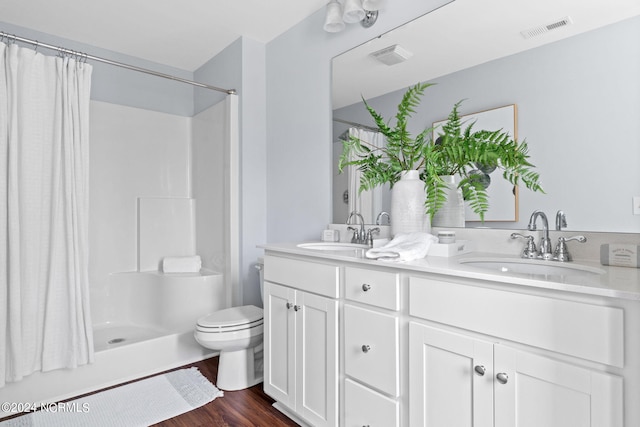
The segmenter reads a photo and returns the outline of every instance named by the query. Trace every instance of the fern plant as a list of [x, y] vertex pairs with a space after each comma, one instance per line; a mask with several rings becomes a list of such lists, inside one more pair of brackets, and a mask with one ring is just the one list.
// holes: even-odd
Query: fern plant
[[385, 147], [376, 147], [354, 136], [343, 142], [343, 150], [339, 160], [339, 172], [348, 166], [355, 166], [361, 171], [360, 192], [387, 183], [392, 187], [400, 179], [402, 171], [419, 170], [421, 180], [425, 182], [425, 189], [427, 196], [425, 211], [431, 218], [446, 202], [446, 184], [440, 176], [459, 175], [461, 179], [458, 186], [472, 209], [482, 220], [489, 207], [489, 199], [486, 187], [474, 172], [480, 164], [483, 168], [503, 169], [503, 177], [514, 185], [522, 181], [529, 190], [543, 192], [538, 176], [529, 160], [528, 147], [525, 141], [518, 143], [502, 130], [489, 131], [485, 130], [473, 131], [473, 122], [463, 130], [458, 110], [461, 101], [455, 104], [436, 144], [432, 139], [433, 127], [428, 127], [414, 137], [407, 130], [408, 119], [412, 117], [426, 89], [433, 84], [419, 83], [406, 91], [397, 109], [395, 127], [391, 125], [363, 99], [365, 106], [382, 134], [386, 137], [387, 143]]
[[454, 105], [447, 122], [442, 128], [441, 134], [434, 144], [423, 175], [426, 184], [427, 198], [427, 211], [432, 216], [446, 202], [446, 187], [439, 177], [446, 175], [457, 175], [461, 177], [458, 187], [462, 190], [463, 198], [469, 203], [470, 207], [482, 220], [489, 207], [489, 198], [483, 172], [478, 174], [478, 169], [490, 171], [497, 169], [502, 170], [502, 177], [515, 186], [521, 182], [530, 190], [543, 192], [539, 175], [534, 169], [534, 165], [529, 162], [528, 146], [526, 141], [517, 142], [502, 130], [473, 130], [473, 122], [464, 128], [458, 112], [461, 101]]
[[392, 187], [400, 178], [401, 172], [409, 170], [419, 170], [423, 168], [432, 149], [431, 138], [433, 128], [429, 127], [413, 137], [407, 129], [408, 120], [415, 112], [425, 91], [432, 84], [420, 83], [407, 90], [397, 108], [396, 123], [393, 127], [386, 123], [384, 118], [378, 113], [363, 99], [364, 104], [380, 131], [386, 138], [387, 144], [383, 147], [376, 147], [354, 136], [343, 142], [343, 149], [338, 166], [341, 173], [346, 166], [356, 166], [361, 172], [360, 191], [369, 190], [377, 186], [387, 183]]

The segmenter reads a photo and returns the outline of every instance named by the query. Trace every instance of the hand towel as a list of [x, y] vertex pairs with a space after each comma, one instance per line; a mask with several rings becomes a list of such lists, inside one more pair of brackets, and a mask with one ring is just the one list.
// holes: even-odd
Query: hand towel
[[424, 258], [427, 254], [432, 243], [439, 241], [436, 237], [428, 233], [422, 232], [414, 232], [412, 233], [404, 233], [396, 235], [390, 242], [383, 246], [376, 248], [369, 249], [366, 253], [367, 258], [398, 262], [407, 261]]
[[201, 260], [200, 256], [197, 255], [193, 256], [169, 257], [163, 258], [162, 267], [164, 273], [192, 273], [199, 272], [201, 268]]

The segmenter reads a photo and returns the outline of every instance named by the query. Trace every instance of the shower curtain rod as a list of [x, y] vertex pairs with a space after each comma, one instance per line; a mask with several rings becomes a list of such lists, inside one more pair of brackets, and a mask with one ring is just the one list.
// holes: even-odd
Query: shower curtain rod
[[75, 56], [83, 60], [91, 60], [147, 74], [188, 84], [199, 87], [229, 94], [236, 94], [236, 89], [225, 89], [198, 82], [193, 81], [147, 69], [124, 63], [107, 59], [60, 47], [51, 45], [34, 40], [10, 34], [0, 31], [0, 40], [4, 39], [23, 42], [33, 45], [36, 50], [40, 47], [58, 51], [60, 53]]
[[348, 121], [341, 119], [337, 118], [333, 118], [333, 121], [357, 127], [367, 130], [375, 132], [380, 132], [379, 128], [369, 126], [354, 122]]

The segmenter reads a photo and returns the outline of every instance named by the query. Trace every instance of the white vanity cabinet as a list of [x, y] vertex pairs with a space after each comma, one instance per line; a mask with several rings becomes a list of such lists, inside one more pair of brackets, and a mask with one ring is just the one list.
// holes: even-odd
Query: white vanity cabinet
[[265, 377], [264, 391], [278, 401], [277, 408], [296, 416], [300, 424], [313, 426], [374, 427], [633, 427], [640, 426], [640, 288], [627, 279], [628, 293], [610, 290], [626, 271], [612, 270], [600, 281], [590, 285], [486, 275], [477, 278], [469, 271], [443, 267], [431, 259], [413, 265], [375, 262], [340, 253], [314, 254], [285, 246], [283, 251], [268, 248], [265, 257]]
[[620, 308], [597, 305], [424, 278], [411, 277], [410, 282], [410, 314], [416, 318], [410, 322], [409, 354], [410, 388], [410, 426], [414, 426], [551, 427], [579, 426], [584, 427], [623, 427], [623, 379], [600, 368], [594, 368], [590, 361], [623, 367], [623, 314]]
[[338, 266], [267, 256], [265, 260], [264, 309], [264, 391], [284, 406], [279, 408], [315, 426], [338, 426]]
[[345, 300], [342, 322], [344, 333], [344, 347], [342, 351], [344, 355], [344, 425], [350, 427], [370, 426], [393, 427], [400, 425], [400, 315], [400, 276], [399, 272], [345, 266], [344, 275]]

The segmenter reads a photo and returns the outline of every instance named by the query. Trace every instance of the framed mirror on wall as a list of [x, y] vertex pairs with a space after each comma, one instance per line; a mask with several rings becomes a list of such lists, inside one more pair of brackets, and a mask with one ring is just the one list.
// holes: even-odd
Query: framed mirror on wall
[[[640, 2], [628, 0], [598, 0], [586, 3], [579, 0], [542, 0], [534, 4], [509, 0], [458, 0], [341, 55], [333, 59], [333, 110], [334, 122], [334, 156], [336, 163], [342, 147], [338, 137], [351, 127], [370, 127], [374, 125], [362, 102], [362, 98], [385, 117], [393, 117], [405, 89], [418, 82], [433, 82], [409, 123], [412, 132], [417, 133], [446, 117], [455, 103], [464, 100], [459, 109], [461, 116], [513, 104], [517, 105], [516, 137], [528, 141], [531, 159], [540, 175], [546, 195], [519, 188], [514, 221], [509, 213], [497, 221], [467, 222], [466, 227], [526, 228], [530, 213], [539, 208], [552, 217], [557, 210], [564, 210], [569, 230], [640, 232], [640, 216], [632, 213], [632, 197], [640, 194], [640, 88], [640, 62], [636, 54], [640, 48]], [[411, 54], [409, 58], [394, 65], [381, 64], [370, 54], [398, 44]], [[343, 178], [334, 167], [334, 201], [334, 223], [344, 222], [349, 212], [337, 208], [336, 199], [342, 200]], [[382, 189], [380, 197], [383, 211], [389, 204], [388, 190]]]

